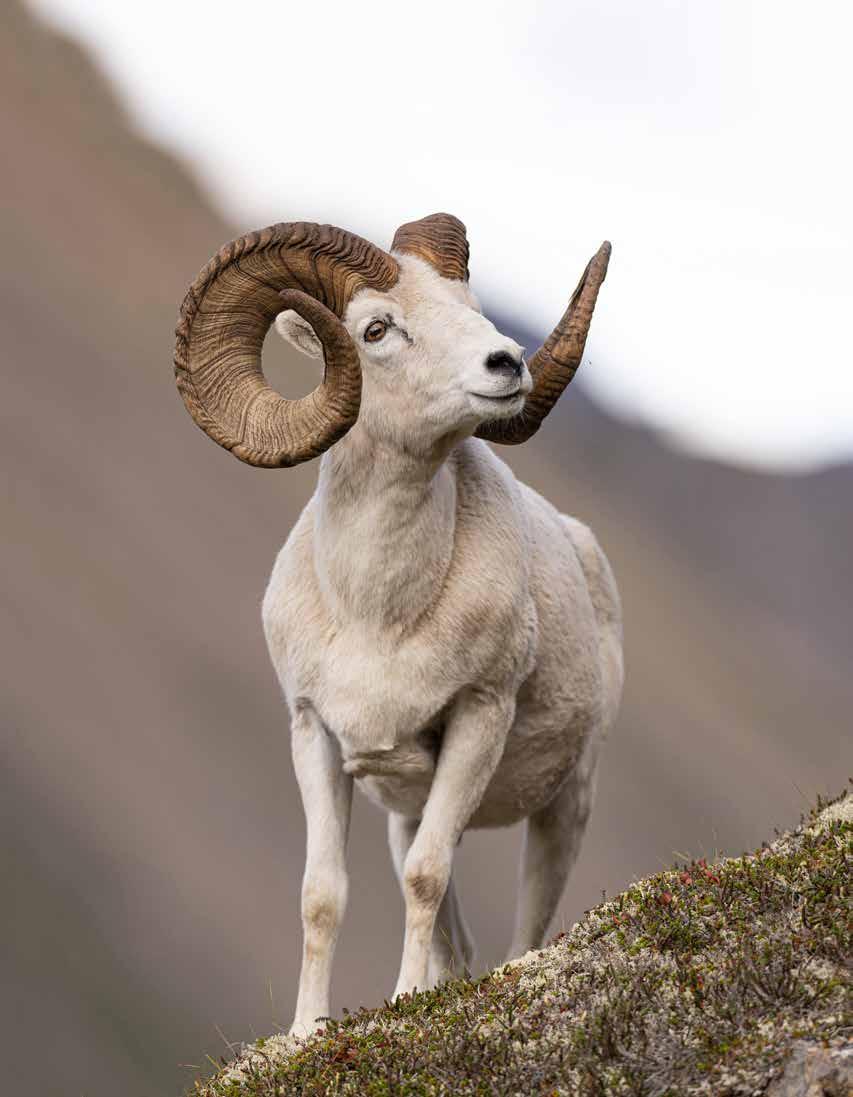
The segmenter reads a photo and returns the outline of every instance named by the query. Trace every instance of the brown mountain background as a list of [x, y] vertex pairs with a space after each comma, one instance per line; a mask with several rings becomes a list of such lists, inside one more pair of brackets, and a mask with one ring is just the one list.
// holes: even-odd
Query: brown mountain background
[[[255, 225], [225, 224], [185, 167], [135, 133], [113, 93], [79, 47], [36, 22], [17, 0], [0, 4], [0, 139], [3, 147], [0, 290], [4, 568], [0, 887], [2, 1087], [16, 1097], [159, 1097], [177, 1093], [224, 1045], [290, 1022], [300, 953], [298, 899], [303, 850], [302, 813], [290, 765], [285, 714], [262, 640], [258, 605], [275, 554], [313, 487], [314, 465], [276, 474], [243, 467], [194, 429], [174, 389], [171, 362], [176, 307], [195, 272], [224, 240]], [[622, 716], [604, 759], [594, 820], [560, 913], [566, 924], [599, 899], [674, 857], [753, 848], [776, 825], [791, 824], [817, 792], [840, 791], [850, 770], [853, 466], [806, 475], [764, 475], [685, 457], [645, 430], [609, 418], [575, 384], [533, 443], [502, 454], [521, 476], [597, 530], [621, 583], [627, 626], [627, 688]], [[386, 852], [383, 817], [360, 800], [351, 840], [352, 897], [335, 969], [335, 1008], [379, 1002], [392, 988], [402, 937], [402, 908]], [[486, 964], [498, 961], [509, 937], [519, 836], [515, 830], [467, 836], [461, 851], [461, 890]], [[274, 376], [289, 394], [313, 388], [313, 369], [276, 346]]]

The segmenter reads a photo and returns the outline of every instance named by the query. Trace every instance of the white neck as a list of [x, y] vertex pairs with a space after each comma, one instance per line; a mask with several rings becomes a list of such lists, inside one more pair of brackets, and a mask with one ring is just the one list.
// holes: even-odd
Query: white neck
[[426, 454], [411, 452], [370, 436], [359, 422], [322, 459], [316, 497], [315, 525], [315, 560], [322, 589], [339, 620], [358, 622], [392, 638], [410, 630], [434, 603], [441, 590], [453, 553], [456, 498], [455, 462], [450, 451], [455, 438], [445, 439]]

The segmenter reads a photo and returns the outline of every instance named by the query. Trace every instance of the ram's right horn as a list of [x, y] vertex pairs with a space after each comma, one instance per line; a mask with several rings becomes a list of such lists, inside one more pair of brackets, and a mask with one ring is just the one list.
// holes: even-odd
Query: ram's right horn
[[[356, 349], [341, 320], [351, 297], [364, 286], [387, 291], [398, 279], [398, 266], [393, 258], [361, 237], [332, 226], [301, 222], [277, 224], [242, 237], [224, 246], [195, 279], [181, 306], [174, 359], [177, 384], [191, 417], [213, 440], [247, 463], [266, 468], [291, 466], [319, 455], [349, 430], [358, 417], [361, 395], [361, 371]], [[261, 369], [261, 350], [266, 332], [278, 312], [291, 307], [312, 325], [324, 348], [325, 378], [311, 394], [298, 400], [287, 400], [268, 385]]]

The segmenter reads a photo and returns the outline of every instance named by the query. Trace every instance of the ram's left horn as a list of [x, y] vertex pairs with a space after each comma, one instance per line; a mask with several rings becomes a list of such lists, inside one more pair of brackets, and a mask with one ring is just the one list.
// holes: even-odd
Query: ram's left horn
[[476, 432], [477, 436], [500, 444], [517, 444], [525, 442], [535, 433], [574, 376], [581, 361], [599, 290], [606, 274], [611, 251], [610, 243], [605, 241], [588, 264], [563, 316], [554, 330], [530, 360], [529, 367], [533, 380], [533, 388], [526, 400], [523, 410], [514, 418], [484, 423]]

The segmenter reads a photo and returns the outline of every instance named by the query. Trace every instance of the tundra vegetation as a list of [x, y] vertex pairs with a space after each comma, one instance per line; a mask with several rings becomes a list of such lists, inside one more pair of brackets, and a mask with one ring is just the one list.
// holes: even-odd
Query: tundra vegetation
[[657, 1097], [693, 1096], [844, 1097], [853, 1091], [851, 897], [853, 858], [853, 796], [849, 795], [821, 803], [792, 831], [742, 857], [682, 863], [630, 886], [625, 892], [602, 903], [542, 952], [534, 952], [479, 979], [456, 979], [437, 988], [324, 1021], [310, 1037], [275, 1036], [257, 1041], [191, 1091], [195, 1097], [284, 1097], [288, 1095], [417, 1095], [558, 1094], [598, 1097], [615, 1094]]

